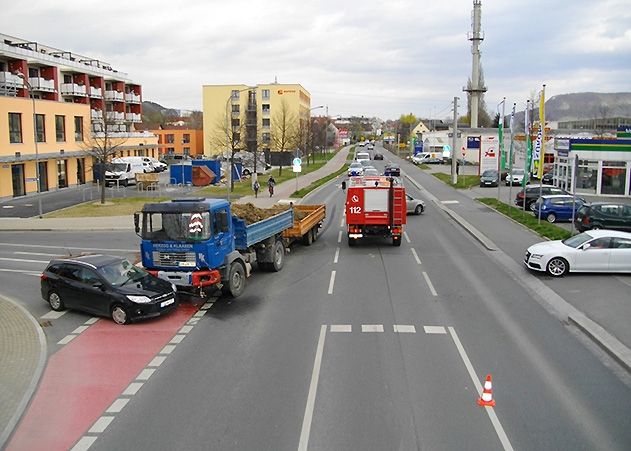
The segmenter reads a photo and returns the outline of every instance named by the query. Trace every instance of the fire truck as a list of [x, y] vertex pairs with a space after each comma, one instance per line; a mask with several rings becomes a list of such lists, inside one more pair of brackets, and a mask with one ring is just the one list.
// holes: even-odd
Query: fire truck
[[398, 177], [373, 176], [351, 177], [348, 184], [345, 209], [348, 241], [348, 246], [354, 246], [358, 240], [367, 236], [379, 236], [391, 238], [393, 246], [400, 246], [403, 226], [406, 222], [406, 204], [405, 189]]

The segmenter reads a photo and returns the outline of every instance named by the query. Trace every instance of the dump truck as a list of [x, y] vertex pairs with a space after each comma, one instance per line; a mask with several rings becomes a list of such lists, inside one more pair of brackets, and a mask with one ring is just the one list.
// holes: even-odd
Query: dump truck
[[285, 260], [285, 248], [289, 241], [297, 237], [294, 231], [285, 237], [285, 232], [294, 229], [304, 232], [301, 236], [317, 236], [317, 229], [322, 222], [315, 219], [324, 214], [324, 206], [320, 206], [305, 217], [295, 222], [293, 208], [282, 210], [270, 217], [248, 224], [244, 219], [233, 214], [231, 204], [223, 199], [198, 198], [194, 199], [177, 199], [169, 202], [144, 204], [142, 211], [134, 214], [135, 230], [141, 238], [141, 265], [151, 274], [175, 284], [178, 290], [204, 296], [207, 290], [214, 287], [221, 288], [224, 293], [236, 298], [244, 292], [246, 280], [250, 275], [254, 264], [260, 269], [276, 272], [283, 268]]
[[406, 223], [406, 202], [405, 189], [398, 177], [373, 176], [350, 177], [346, 197], [345, 214], [347, 230], [348, 246], [354, 246], [358, 240], [368, 236], [380, 236], [392, 238], [392, 245], [400, 247], [403, 228]]

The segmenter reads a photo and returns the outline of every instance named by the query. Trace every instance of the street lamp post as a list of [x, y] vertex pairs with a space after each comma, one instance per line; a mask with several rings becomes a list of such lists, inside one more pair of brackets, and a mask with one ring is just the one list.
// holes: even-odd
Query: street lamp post
[[27, 88], [32, 101], [34, 134], [35, 152], [36, 182], [37, 187], [38, 207], [38, 217], [42, 219], [42, 208], [40, 184], [39, 154], [38, 151], [37, 127], [36, 110], [36, 106], [35, 99], [32, 92], [32, 87], [28, 81], [26, 76], [20, 72], [14, 74], [22, 79], [24, 84]]

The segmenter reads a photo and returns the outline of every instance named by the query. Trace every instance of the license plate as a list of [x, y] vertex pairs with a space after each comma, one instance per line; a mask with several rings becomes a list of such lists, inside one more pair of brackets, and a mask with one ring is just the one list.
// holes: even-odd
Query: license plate
[[489, 185], [492, 183], [490, 182], [484, 182], [485, 185]]
[[163, 307], [165, 307], [169, 305], [174, 303], [176, 299], [172, 298], [165, 301], [161, 302], [160, 306]]

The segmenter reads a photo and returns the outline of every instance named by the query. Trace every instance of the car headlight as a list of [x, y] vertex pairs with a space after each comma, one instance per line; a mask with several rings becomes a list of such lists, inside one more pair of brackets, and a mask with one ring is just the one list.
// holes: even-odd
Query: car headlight
[[531, 254], [530, 258], [533, 259], [541, 259], [543, 256], [543, 254]]
[[139, 296], [131, 295], [127, 295], [127, 298], [131, 301], [135, 303], [143, 304], [146, 303], [150, 303], [151, 301], [151, 299], [149, 297], [145, 296]]
[[171, 282], [171, 287], [173, 292], [176, 292], [177, 290], [176, 285], [172, 283]]

